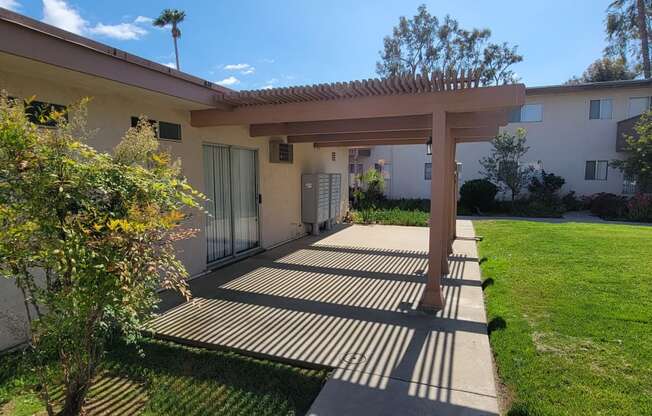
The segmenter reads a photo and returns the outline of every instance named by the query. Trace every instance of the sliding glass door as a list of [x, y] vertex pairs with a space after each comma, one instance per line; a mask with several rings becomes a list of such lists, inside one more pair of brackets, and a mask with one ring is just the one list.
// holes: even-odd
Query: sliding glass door
[[258, 182], [257, 184], [258, 168], [257, 151], [242, 148], [205, 144], [203, 148], [204, 170], [208, 214], [206, 224], [207, 246], [207, 263], [213, 263], [244, 254], [248, 251], [259, 247]]

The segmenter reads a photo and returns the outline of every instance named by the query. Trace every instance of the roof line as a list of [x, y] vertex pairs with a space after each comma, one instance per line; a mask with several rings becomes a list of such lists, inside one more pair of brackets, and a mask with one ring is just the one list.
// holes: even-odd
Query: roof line
[[140, 67], [209, 89], [219, 93], [228, 93], [234, 90], [218, 85], [206, 80], [166, 66], [156, 62], [137, 56], [100, 42], [95, 41], [90, 39], [11, 11], [0, 7], [0, 20], [32, 30], [93, 51], [99, 53], [109, 56], [114, 59], [136, 65]]
[[526, 95], [539, 95], [592, 90], [619, 88], [627, 88], [648, 87], [652, 86], [652, 79], [634, 79], [632, 80], [623, 80], [609, 81], [574, 84], [566, 84], [532, 87], [526, 88]]

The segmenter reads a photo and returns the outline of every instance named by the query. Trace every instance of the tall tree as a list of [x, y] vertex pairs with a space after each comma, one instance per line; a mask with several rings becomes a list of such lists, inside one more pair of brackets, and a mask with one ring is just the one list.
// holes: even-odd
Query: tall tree
[[511, 66], [524, 58], [517, 53], [516, 46], [511, 47], [506, 43], [501, 44], [490, 43], [491, 31], [487, 29], [477, 29], [467, 30], [460, 28], [458, 21], [447, 15], [441, 20], [429, 13], [425, 5], [421, 5], [413, 18], [400, 17], [398, 25], [393, 28], [392, 35], [384, 38], [384, 47], [380, 54], [380, 59], [376, 65], [377, 73], [383, 77], [400, 76], [451, 70], [481, 70], [481, 85], [514, 83], [518, 80]]
[[651, 78], [650, 48], [649, 43], [651, 31], [650, 26], [650, 21], [652, 6], [652, 0], [614, 0], [609, 6], [607, 10], [606, 27], [607, 37], [609, 44], [605, 51], [609, 56], [619, 56], [625, 61], [629, 55], [637, 58], [645, 78]]
[[164, 9], [158, 18], [154, 20], [153, 24], [154, 26], [163, 27], [170, 25], [171, 27], [171, 31], [174, 43], [176, 63], [176, 69], [179, 70], [180, 69], [179, 62], [179, 55], [178, 50], [177, 39], [181, 36], [181, 32], [177, 25], [185, 19], [185, 12], [175, 9]]
[[586, 69], [581, 77], [574, 77], [565, 83], [568, 84], [574, 84], [596, 82], [614, 81], [621, 80], [628, 80], [636, 78], [636, 73], [629, 68], [626, 62], [621, 58], [614, 58], [604, 57], [595, 61]]

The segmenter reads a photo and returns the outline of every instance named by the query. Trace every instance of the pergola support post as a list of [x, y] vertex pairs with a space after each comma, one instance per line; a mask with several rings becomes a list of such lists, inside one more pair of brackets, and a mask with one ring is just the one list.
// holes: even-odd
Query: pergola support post
[[446, 124], [446, 115], [443, 110], [433, 111], [432, 134], [432, 164], [431, 187], [431, 203], [429, 237], [429, 263], [427, 280], [425, 289], [419, 305], [420, 309], [429, 312], [433, 312], [443, 309], [444, 303], [441, 281], [443, 270], [443, 262], [447, 248], [446, 235], [448, 222], [446, 218], [448, 201], [447, 194], [448, 157], [447, 145], [448, 131]]

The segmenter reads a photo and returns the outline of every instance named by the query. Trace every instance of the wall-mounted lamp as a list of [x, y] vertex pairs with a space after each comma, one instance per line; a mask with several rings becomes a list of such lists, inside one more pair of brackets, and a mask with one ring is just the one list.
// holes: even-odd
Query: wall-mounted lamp
[[432, 136], [429, 136], [426, 143], [426, 151], [427, 155], [432, 155]]

